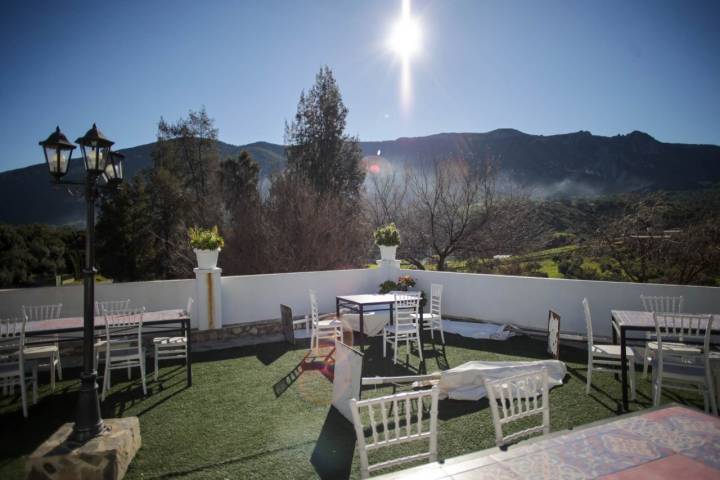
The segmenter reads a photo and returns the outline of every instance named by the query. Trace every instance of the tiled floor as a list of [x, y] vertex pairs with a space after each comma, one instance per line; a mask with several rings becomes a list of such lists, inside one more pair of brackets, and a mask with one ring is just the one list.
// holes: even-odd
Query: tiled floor
[[720, 419], [681, 406], [670, 406], [660, 409], [627, 416], [579, 430], [537, 439], [511, 446], [505, 451], [492, 449], [379, 477], [385, 480], [431, 479], [436, 480], [504, 479], [587, 479], [591, 478], [614, 479], [644, 478], [661, 479], [691, 478], [696, 479], [720, 479]]

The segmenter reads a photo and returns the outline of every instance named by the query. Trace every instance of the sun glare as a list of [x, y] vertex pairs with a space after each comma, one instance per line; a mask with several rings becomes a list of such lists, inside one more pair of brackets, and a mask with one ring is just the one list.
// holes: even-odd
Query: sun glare
[[407, 16], [403, 16], [395, 25], [389, 40], [389, 45], [390, 49], [404, 59], [409, 58], [417, 54], [420, 48], [421, 32], [417, 21]]

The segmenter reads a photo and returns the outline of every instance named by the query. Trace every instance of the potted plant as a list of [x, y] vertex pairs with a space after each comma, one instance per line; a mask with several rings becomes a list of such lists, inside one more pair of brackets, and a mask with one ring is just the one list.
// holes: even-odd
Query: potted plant
[[380, 227], [374, 232], [374, 236], [375, 244], [379, 246], [381, 253], [381, 258], [384, 260], [395, 260], [397, 246], [400, 244], [400, 234], [395, 224], [391, 222], [391, 224]]
[[188, 230], [188, 234], [190, 243], [193, 248], [197, 258], [198, 267], [208, 269], [217, 267], [218, 254], [224, 245], [224, 239], [219, 235], [217, 225], [210, 229], [206, 229], [198, 227], [193, 227]]

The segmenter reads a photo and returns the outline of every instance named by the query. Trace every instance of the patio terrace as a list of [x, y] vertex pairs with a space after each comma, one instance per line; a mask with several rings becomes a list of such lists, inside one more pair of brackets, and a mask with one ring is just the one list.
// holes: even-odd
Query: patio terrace
[[[104, 417], [139, 416], [144, 443], [125, 478], [359, 478], [358, 462], [352, 425], [330, 407], [332, 388], [326, 367], [319, 358], [310, 368], [298, 369], [308, 350], [307, 339], [294, 347], [282, 342], [194, 353], [193, 358], [193, 386], [186, 387], [184, 365], [162, 366], [158, 383], [149, 371], [148, 397], [143, 397], [138, 378], [128, 381], [121, 372], [114, 376], [113, 390], [102, 406]], [[379, 282], [405, 274], [414, 275], [421, 289], [429, 291], [430, 282], [445, 284], [444, 309], [449, 317], [512, 323], [528, 330], [545, 330], [548, 307], [563, 313], [562, 332], [585, 335], [580, 302], [585, 295], [592, 301], [595, 334], [609, 334], [609, 308], [639, 309], [639, 294], [683, 295], [695, 311], [720, 311], [718, 288], [628, 284], [412, 271], [385, 267], [374, 270], [352, 270], [222, 278], [222, 324], [249, 325], [278, 317], [278, 303], [290, 304], [298, 315], [307, 312], [307, 288], [318, 290], [321, 311], [334, 311], [334, 295], [376, 291]], [[55, 392], [51, 394], [46, 376], [41, 376], [39, 405], [30, 406], [30, 418], [23, 419], [17, 398], [0, 397], [0, 478], [22, 478], [26, 457], [64, 422], [73, 421], [78, 371], [70, 368]], [[383, 359], [380, 340], [371, 340], [363, 364], [363, 376], [416, 374], [423, 367], [429, 372], [451, 368], [471, 360], [509, 360], [548, 359], [545, 340], [524, 336], [513, 337], [504, 342], [470, 339], [446, 333], [446, 346], [425, 342], [425, 365], [413, 354], [406, 363], [395, 366], [390, 359]], [[563, 385], [552, 389], [550, 396], [552, 431], [564, 430], [620, 414], [621, 384], [610, 374], [594, 374], [592, 394], [584, 394], [587, 353], [581, 343], [564, 343], [560, 359], [566, 362], [568, 373]], [[439, 459], [446, 459], [494, 446], [494, 431], [487, 400], [472, 402], [446, 400], [439, 403]], [[98, 287], [98, 300], [128, 298], [150, 310], [180, 307], [188, 296], [196, 295], [196, 280], [103, 285]], [[0, 315], [6, 316], [24, 303], [63, 302], [65, 315], [80, 314], [81, 289], [72, 287], [0, 291]], [[631, 412], [651, 406], [650, 382], [639, 380], [637, 401], [629, 403]], [[702, 399], [663, 392], [663, 402], [675, 401], [702, 408]], [[391, 389], [364, 388], [363, 399], [391, 393]], [[196, 327], [199, 315], [192, 316]]]

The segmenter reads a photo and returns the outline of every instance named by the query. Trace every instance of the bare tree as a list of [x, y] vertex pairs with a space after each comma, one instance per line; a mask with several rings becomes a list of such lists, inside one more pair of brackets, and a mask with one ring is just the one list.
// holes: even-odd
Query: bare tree
[[408, 173], [407, 180], [411, 198], [408, 204], [409, 213], [401, 223], [401, 230], [405, 231], [403, 243], [400, 248], [400, 255], [419, 268], [424, 268], [424, 259], [432, 254], [437, 260], [437, 270], [446, 270], [448, 258], [469, 248], [472, 237], [487, 224], [493, 213], [495, 201], [495, 171], [490, 161], [474, 166], [463, 160], [443, 160], [435, 163], [432, 168], [415, 170]]
[[384, 175], [376, 174], [370, 174], [369, 179], [369, 185], [365, 197], [365, 211], [369, 222], [372, 227], [376, 228], [393, 222], [398, 223], [402, 223], [401, 218], [405, 213], [408, 189], [406, 179], [403, 174], [399, 174], [397, 170], [393, 169], [392, 173]]

